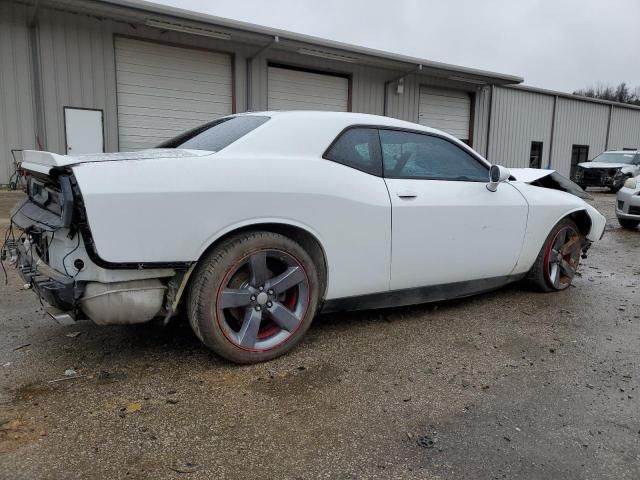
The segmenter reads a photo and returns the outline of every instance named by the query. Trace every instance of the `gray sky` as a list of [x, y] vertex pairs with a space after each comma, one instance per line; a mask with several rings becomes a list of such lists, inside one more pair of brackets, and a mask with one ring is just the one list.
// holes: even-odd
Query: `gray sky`
[[526, 84], [568, 92], [600, 82], [615, 84], [625, 80], [631, 87], [640, 86], [640, 0], [443, 0], [439, 1], [413, 0], [150, 0], [153, 2], [359, 45], [432, 60], [523, 76]]

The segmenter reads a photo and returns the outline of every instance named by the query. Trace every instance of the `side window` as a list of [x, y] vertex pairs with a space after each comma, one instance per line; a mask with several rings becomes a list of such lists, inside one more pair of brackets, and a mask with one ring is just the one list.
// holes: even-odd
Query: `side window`
[[335, 162], [375, 175], [380, 176], [382, 172], [382, 169], [379, 152], [379, 144], [378, 133], [376, 129], [368, 128], [351, 128], [342, 133], [332, 145], [326, 153], [324, 157]]
[[465, 181], [488, 181], [488, 168], [479, 161], [459, 147], [445, 139], [432, 135], [390, 130], [379, 130], [385, 177], [405, 179], [435, 179]]

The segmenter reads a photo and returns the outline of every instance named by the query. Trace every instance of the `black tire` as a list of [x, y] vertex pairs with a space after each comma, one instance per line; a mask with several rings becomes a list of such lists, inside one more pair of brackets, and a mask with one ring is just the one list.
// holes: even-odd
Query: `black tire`
[[[187, 301], [189, 321], [195, 333], [204, 344], [219, 355], [233, 362], [244, 364], [266, 361], [282, 355], [292, 349], [306, 333], [315, 315], [320, 293], [320, 286], [317, 269], [308, 253], [296, 242], [280, 234], [259, 231], [241, 233], [227, 239], [203, 258], [195, 271], [190, 284]], [[290, 271], [302, 280], [282, 292], [277, 288], [269, 288], [270, 282], [275, 285], [279, 278], [281, 289], [291, 283], [281, 280]], [[253, 267], [259, 263], [264, 256], [264, 267]], [[234, 304], [237, 298], [241, 307]], [[255, 276], [261, 276], [262, 280], [256, 280]], [[249, 302], [247, 291], [251, 296]]]
[[628, 219], [618, 218], [618, 221], [621, 226], [622, 227], [626, 229], [636, 229], [640, 223], [640, 221]]
[[[564, 290], [570, 286], [579, 264], [582, 248], [583, 239], [575, 222], [569, 218], [565, 218], [555, 225], [546, 239], [534, 264], [526, 278], [529, 284], [535, 289], [542, 292], [552, 292]], [[566, 242], [562, 243], [561, 248], [569, 245], [567, 255], [563, 255], [562, 259], [567, 265], [563, 263], [556, 263], [557, 255], [554, 245], [558, 246], [559, 236], [563, 232], [567, 232]], [[553, 275], [553, 264], [557, 265], [557, 275]], [[551, 277], [558, 280], [556, 283]], [[569, 244], [570, 239], [573, 243]]]

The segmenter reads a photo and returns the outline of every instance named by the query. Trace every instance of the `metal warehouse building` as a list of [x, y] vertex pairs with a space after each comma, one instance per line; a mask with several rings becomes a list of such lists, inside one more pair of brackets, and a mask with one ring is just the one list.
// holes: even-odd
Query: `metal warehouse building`
[[541, 166], [569, 175], [574, 164], [608, 149], [637, 148], [640, 144], [640, 108], [521, 86], [522, 78], [382, 52], [234, 21], [148, 6], [138, 1], [43, 0], [21, 1], [0, 0], [0, 184], [8, 183], [14, 170], [11, 150], [42, 149], [60, 153], [146, 149], [186, 129], [227, 114], [249, 110], [305, 109], [363, 112], [399, 118], [439, 128], [465, 141], [493, 162], [509, 166]]

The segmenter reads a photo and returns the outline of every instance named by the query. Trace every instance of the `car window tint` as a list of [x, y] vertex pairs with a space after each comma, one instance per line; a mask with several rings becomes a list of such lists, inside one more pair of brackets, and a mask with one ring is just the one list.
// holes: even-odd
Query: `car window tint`
[[325, 158], [350, 167], [369, 173], [376, 175], [380, 175], [382, 171], [378, 152], [379, 146], [378, 134], [376, 129], [366, 128], [352, 128], [342, 133], [326, 153]]
[[245, 135], [268, 121], [270, 117], [255, 115], [244, 115], [242, 116], [222, 118], [197, 127], [160, 144], [155, 148], [175, 148], [201, 150], [211, 151], [216, 152], [221, 150]]
[[460, 147], [445, 139], [436, 136], [409, 132], [390, 130], [380, 130], [380, 138], [385, 176], [391, 178], [406, 178], [455, 180], [464, 181], [479, 181], [486, 182], [488, 178], [488, 168]]

